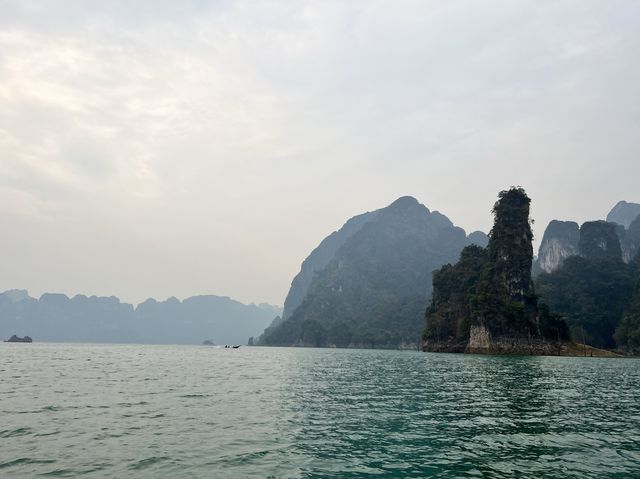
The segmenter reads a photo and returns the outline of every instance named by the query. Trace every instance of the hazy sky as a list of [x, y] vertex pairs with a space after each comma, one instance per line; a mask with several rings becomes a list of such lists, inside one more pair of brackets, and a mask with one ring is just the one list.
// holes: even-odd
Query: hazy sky
[[118, 296], [127, 301], [211, 293], [248, 301], [281, 304], [302, 260], [320, 240], [355, 214], [385, 206], [399, 196], [411, 195], [467, 230], [491, 228], [490, 210], [499, 190], [521, 184], [531, 196], [538, 240], [550, 219], [601, 219], [618, 200], [640, 201], [640, 4], [639, 0], [509, 1], [174, 1], [0, 0], [0, 247], [3, 255], [0, 289], [26, 288], [35, 295], [50, 291]]

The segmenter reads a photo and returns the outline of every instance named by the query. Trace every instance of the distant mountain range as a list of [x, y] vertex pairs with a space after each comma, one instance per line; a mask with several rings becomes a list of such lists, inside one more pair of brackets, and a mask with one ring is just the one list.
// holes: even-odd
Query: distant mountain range
[[77, 295], [71, 298], [63, 294], [44, 293], [39, 299], [30, 297], [26, 290], [10, 290], [0, 294], [0, 337], [8, 337], [13, 334], [30, 336], [36, 341], [144, 343], [199, 344], [208, 339], [218, 344], [246, 344], [248, 338], [257, 335], [268, 326], [275, 316], [282, 314], [282, 309], [268, 304], [246, 305], [229, 298], [210, 295], [191, 297], [181, 301], [173, 297], [160, 302], [150, 298], [136, 307], [130, 304], [123, 303], [116, 297], [104, 297]]
[[353, 217], [339, 230], [327, 236], [302, 264], [301, 271], [293, 280], [285, 305], [283, 318], [275, 320], [258, 341], [264, 345], [277, 345], [383, 347], [417, 347], [423, 325], [424, 314], [432, 289], [432, 271], [449, 262], [455, 261], [463, 248], [472, 243], [486, 246], [488, 239], [483, 232], [475, 232], [467, 236], [463, 229], [455, 226], [447, 217], [436, 211], [432, 212], [413, 197], [402, 197], [385, 208]]
[[[206, 340], [219, 344], [253, 344], [268, 345], [397, 348], [418, 347], [424, 327], [424, 315], [432, 295], [432, 274], [444, 265], [457, 263], [465, 246], [478, 245], [453, 270], [469, 273], [464, 269], [477, 259], [491, 271], [494, 263], [483, 260], [489, 239], [482, 231], [468, 234], [439, 212], [430, 210], [412, 197], [401, 197], [387, 207], [355, 216], [319, 243], [302, 264], [300, 271], [293, 280], [283, 308], [267, 305], [246, 305], [226, 297], [197, 296], [181, 300], [170, 298], [164, 301], [149, 299], [135, 307], [116, 298], [46, 293], [36, 300], [24, 290], [10, 290], [0, 294], [0, 338], [29, 335], [37, 341], [64, 341], [199, 344]], [[552, 323], [562, 316], [573, 339], [604, 348], [621, 348], [631, 352], [640, 352], [640, 204], [620, 201], [607, 216], [607, 220], [588, 221], [581, 225], [570, 221], [551, 221], [545, 232], [532, 270], [536, 276], [535, 289], [545, 306], [540, 309]], [[436, 297], [431, 310], [441, 318], [449, 314]], [[439, 284], [439, 291], [454, 291], [456, 279], [450, 284]], [[440, 282], [448, 280], [449, 276], [441, 272]], [[480, 297], [470, 296], [476, 304]]]

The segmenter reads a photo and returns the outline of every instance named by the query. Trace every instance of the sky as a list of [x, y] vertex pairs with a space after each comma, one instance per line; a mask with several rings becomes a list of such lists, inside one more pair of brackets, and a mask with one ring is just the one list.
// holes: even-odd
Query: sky
[[544, 0], [245, 1], [155, 0], [86, 2], [82, 0], [0, 0], [0, 249], [3, 253], [0, 289], [27, 288], [35, 297], [46, 291], [117, 296], [129, 302], [204, 294], [227, 295], [244, 302], [281, 304], [302, 261], [321, 240], [355, 214], [384, 207], [398, 197], [411, 194], [430, 209], [440, 211], [466, 231], [491, 229], [491, 210], [499, 190], [521, 184], [531, 197], [537, 243], [550, 219], [601, 220], [618, 200], [640, 202], [640, 1]]

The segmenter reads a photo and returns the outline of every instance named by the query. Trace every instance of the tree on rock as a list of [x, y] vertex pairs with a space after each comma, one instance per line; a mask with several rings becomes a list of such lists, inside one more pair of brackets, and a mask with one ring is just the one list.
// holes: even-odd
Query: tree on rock
[[486, 249], [475, 246], [467, 247], [462, 251], [459, 262], [455, 265], [446, 265], [433, 274], [433, 297], [426, 313], [427, 326], [423, 334], [423, 349], [433, 351], [467, 351], [508, 352], [520, 353], [545, 346], [542, 333], [554, 340], [568, 340], [566, 324], [558, 316], [551, 314], [545, 306], [539, 309], [531, 276], [533, 257], [531, 222], [529, 218], [530, 199], [522, 187], [513, 187], [508, 190], [500, 192], [493, 208], [494, 222]]

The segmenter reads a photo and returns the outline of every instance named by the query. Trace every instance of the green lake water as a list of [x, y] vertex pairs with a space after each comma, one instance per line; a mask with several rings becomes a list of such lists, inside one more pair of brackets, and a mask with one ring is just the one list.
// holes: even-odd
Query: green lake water
[[221, 349], [216, 347], [58, 344], [4, 344], [0, 344], [0, 477], [165, 477], [169, 478], [362, 477], [640, 477], [640, 359], [618, 359], [534, 357], [500, 357], [369, 350], [262, 348]]

